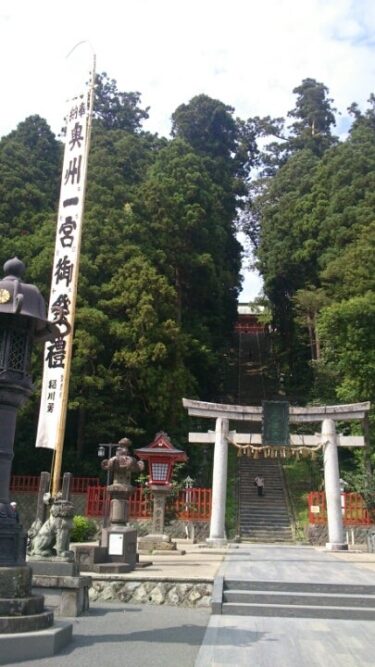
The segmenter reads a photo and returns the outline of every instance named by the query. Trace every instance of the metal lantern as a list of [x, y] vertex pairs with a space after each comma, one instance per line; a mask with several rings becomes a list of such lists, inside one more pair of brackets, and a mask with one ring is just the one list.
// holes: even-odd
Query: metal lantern
[[41, 341], [52, 340], [58, 333], [57, 325], [47, 320], [45, 314], [45, 303], [37, 287], [33, 285], [23, 283], [21, 277], [25, 269], [24, 264], [16, 257], [4, 263], [5, 276], [0, 282], [0, 565], [6, 565], [25, 561], [25, 551], [22, 530], [16, 523], [9, 502], [9, 491], [17, 410], [34, 390], [30, 374], [31, 353], [34, 340]]

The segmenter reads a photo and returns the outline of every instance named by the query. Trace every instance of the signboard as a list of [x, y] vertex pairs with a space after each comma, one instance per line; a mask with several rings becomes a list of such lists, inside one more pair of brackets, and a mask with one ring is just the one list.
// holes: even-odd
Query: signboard
[[311, 505], [310, 510], [310, 511], [312, 514], [316, 514], [320, 513], [320, 506], [318, 505]]
[[289, 436], [289, 403], [286, 401], [264, 401], [263, 404], [262, 435], [262, 445], [281, 446], [290, 445]]
[[43, 380], [36, 447], [56, 449], [58, 441], [63, 439], [67, 398], [77, 287], [86, 180], [93, 98], [91, 83], [80, 96], [68, 101], [66, 115], [65, 148], [58, 214], [56, 238], [48, 319], [58, 325], [59, 335], [45, 346]]
[[123, 556], [123, 547], [124, 535], [120, 533], [109, 533], [109, 546], [108, 551], [109, 555], [119, 556]]

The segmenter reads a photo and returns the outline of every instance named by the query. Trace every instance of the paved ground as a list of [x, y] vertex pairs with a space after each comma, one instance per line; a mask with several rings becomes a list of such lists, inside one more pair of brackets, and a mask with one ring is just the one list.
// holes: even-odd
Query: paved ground
[[128, 665], [132, 667], [143, 667], [148, 664], [154, 667], [192, 667], [202, 643], [210, 613], [210, 609], [192, 609], [143, 605], [139, 606], [114, 603], [93, 603], [90, 610], [90, 615], [73, 619], [73, 642], [66, 647], [64, 651], [53, 657], [16, 663], [18, 667], [124, 667]]
[[[367, 621], [247, 617], [226, 615], [210, 617], [210, 610], [97, 602], [91, 605], [90, 615], [74, 619], [74, 641], [61, 653], [53, 658], [16, 663], [19, 667], [114, 667], [127, 665], [142, 667], [149, 663], [156, 667], [222, 667], [232, 665], [258, 667], [375, 667], [375, 622]], [[185, 556], [167, 555], [153, 557], [153, 571], [149, 568], [137, 571], [137, 578], [156, 577], [188, 579], [212, 579], [218, 571], [228, 577], [267, 580], [303, 581], [375, 584], [375, 554], [349, 552], [337, 554], [328, 553], [320, 548], [241, 544], [230, 547], [225, 558], [222, 550], [201, 549], [196, 545], [185, 545], [188, 552]]]
[[[101, 580], [110, 579], [129, 580], [140, 579], [145, 580], [150, 579], [154, 579], [178, 581], [213, 581], [214, 578], [227, 552], [227, 549], [211, 549], [203, 545], [192, 544], [189, 542], [182, 541], [177, 543], [178, 547], [178, 552], [166, 552], [162, 555], [140, 555], [140, 563], [148, 562], [152, 561], [152, 565], [126, 574], [121, 574], [116, 577], [113, 575], [98, 575], [95, 577]], [[178, 555], [184, 550], [184, 555]], [[92, 576], [92, 573], [86, 573]]]
[[[214, 667], [251, 665], [255, 667], [375, 667], [375, 621], [275, 618], [269, 618], [222, 615], [211, 616], [203, 642], [194, 667]], [[375, 554], [334, 554], [310, 547], [292, 547], [243, 544], [229, 553], [220, 569], [220, 573], [228, 578], [266, 581], [309, 582], [375, 584]]]

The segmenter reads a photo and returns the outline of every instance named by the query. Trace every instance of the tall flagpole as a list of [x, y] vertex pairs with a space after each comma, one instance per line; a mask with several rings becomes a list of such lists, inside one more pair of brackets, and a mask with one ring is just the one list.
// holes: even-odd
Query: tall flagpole
[[36, 446], [49, 448], [54, 450], [52, 465], [52, 495], [56, 495], [60, 488], [60, 482], [68, 400], [72, 354], [80, 253], [85, 194], [87, 178], [87, 165], [90, 144], [94, 95], [96, 58], [93, 54], [91, 77], [86, 93], [69, 100], [67, 110], [64, 159], [61, 186], [49, 311], [49, 315], [58, 326], [61, 333], [52, 344], [47, 344], [45, 348], [45, 360], [40, 412]]

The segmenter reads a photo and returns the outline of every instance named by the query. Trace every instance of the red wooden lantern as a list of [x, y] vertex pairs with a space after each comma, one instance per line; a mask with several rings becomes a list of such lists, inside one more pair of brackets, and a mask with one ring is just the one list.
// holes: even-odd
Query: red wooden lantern
[[187, 461], [187, 454], [182, 450], [176, 449], [172, 444], [167, 434], [163, 432], [159, 432], [155, 437], [152, 443], [145, 447], [135, 450], [135, 454], [141, 459], [148, 463], [149, 479], [149, 483], [150, 487], [163, 487], [170, 488], [174, 463], [180, 461]]

